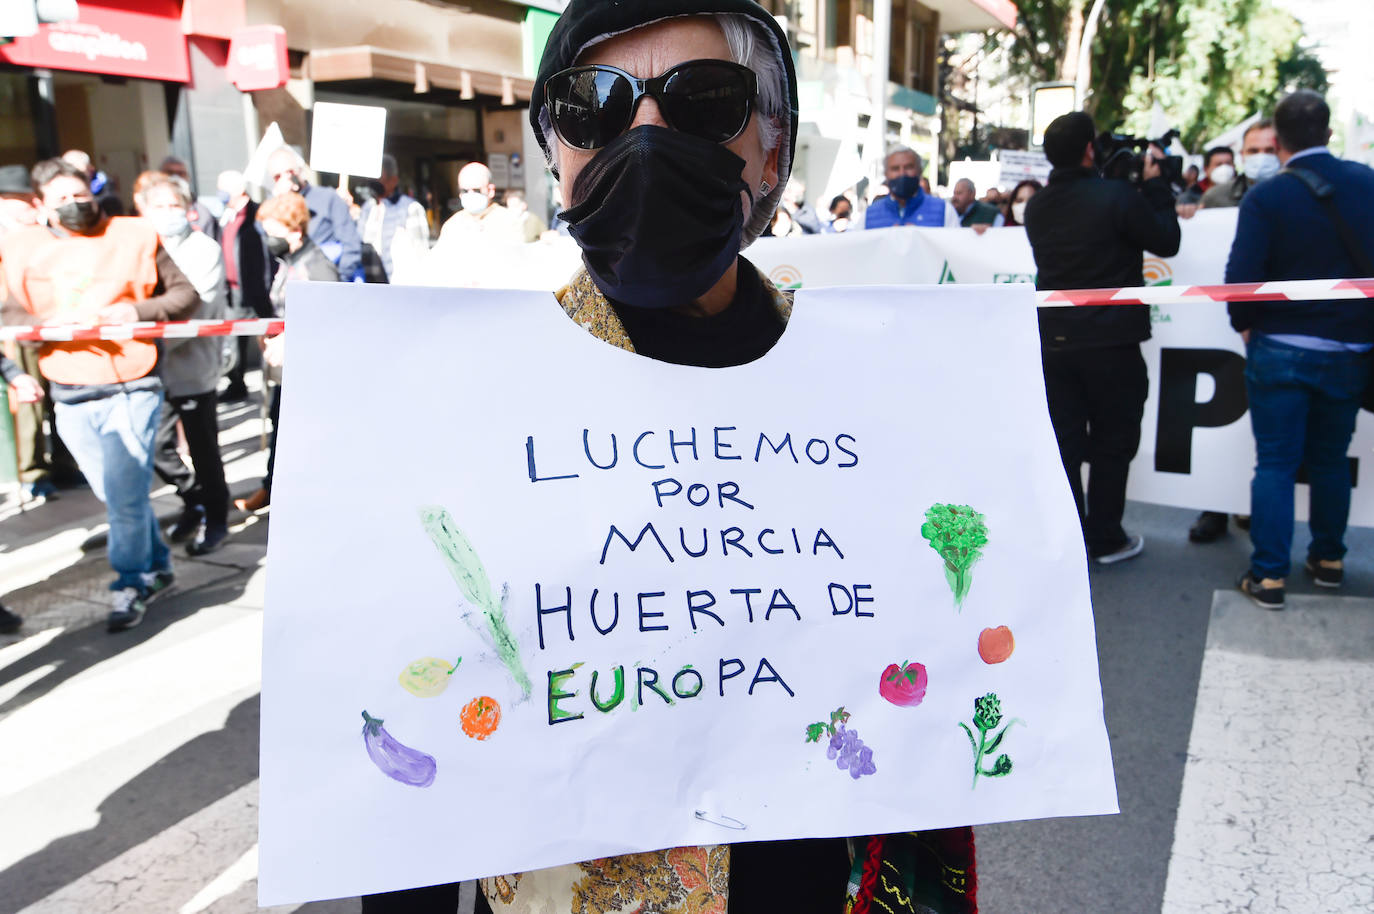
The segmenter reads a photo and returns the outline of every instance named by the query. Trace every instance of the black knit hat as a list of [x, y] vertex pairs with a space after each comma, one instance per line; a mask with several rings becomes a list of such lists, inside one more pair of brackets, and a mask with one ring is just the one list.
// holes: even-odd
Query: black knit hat
[[593, 41], [666, 19], [689, 15], [740, 14], [759, 23], [772, 37], [786, 77], [787, 122], [784, 126], [784, 140], [779, 151], [777, 184], [766, 196], [757, 198], [747, 235], [749, 239], [757, 236], [771, 219], [789, 177], [795, 152], [798, 126], [798, 93], [795, 69], [785, 33], [774, 17], [752, 0], [571, 0], [550, 34], [534, 85], [529, 117], [537, 139], [547, 156], [549, 152], [548, 139], [541, 128], [540, 115], [545, 105], [545, 84], [551, 76], [574, 65], [578, 55]]
[[1072, 167], [1081, 164], [1086, 146], [1095, 139], [1095, 127], [1091, 116], [1084, 112], [1079, 111], [1069, 113], [1056, 118], [1047, 127], [1044, 135], [1043, 150], [1047, 159], [1054, 167]]

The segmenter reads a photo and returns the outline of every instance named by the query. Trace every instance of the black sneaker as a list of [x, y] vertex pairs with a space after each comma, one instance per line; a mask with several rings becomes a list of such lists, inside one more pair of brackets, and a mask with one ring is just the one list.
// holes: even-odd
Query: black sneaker
[[1343, 584], [1343, 566], [1334, 568], [1323, 566], [1316, 558], [1308, 557], [1305, 564], [1305, 570], [1317, 586], [1332, 589], [1340, 588]]
[[207, 524], [201, 527], [194, 540], [187, 545], [186, 551], [189, 556], [202, 556], [216, 551], [223, 543], [229, 534], [226, 525], [219, 525], [211, 526]]
[[1218, 540], [1227, 533], [1229, 516], [1223, 512], [1204, 511], [1198, 517], [1189, 529], [1189, 541], [1196, 543], [1210, 543]]
[[1144, 546], [1144, 539], [1142, 535], [1137, 534], [1128, 536], [1126, 543], [1118, 549], [1112, 552], [1094, 556], [1092, 560], [1101, 565], [1110, 565], [1130, 559], [1142, 554]]
[[12, 634], [18, 631], [23, 625], [23, 619], [19, 615], [8, 610], [2, 605], [0, 605], [0, 634]]
[[168, 531], [168, 540], [173, 543], [187, 542], [197, 535], [205, 523], [205, 510], [201, 505], [187, 504], [175, 525]]
[[1259, 607], [1270, 610], [1282, 610], [1285, 606], [1285, 589], [1283, 585], [1265, 587], [1247, 571], [1238, 579], [1237, 584], [1238, 589], [1247, 596]]
[[171, 568], [152, 572], [144, 576], [145, 584], [140, 596], [145, 600], [150, 599], [171, 587], [175, 578]]
[[107, 630], [112, 633], [124, 631], [137, 626], [142, 620], [146, 612], [146, 607], [139, 589], [135, 587], [126, 587], [114, 593], [112, 610], [107, 619]]

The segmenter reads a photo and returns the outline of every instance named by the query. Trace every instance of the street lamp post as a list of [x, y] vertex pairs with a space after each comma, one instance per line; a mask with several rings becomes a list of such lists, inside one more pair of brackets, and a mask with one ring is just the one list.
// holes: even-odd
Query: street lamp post
[[890, 63], [892, 0], [874, 0], [873, 41], [872, 108], [868, 146], [871, 172], [880, 184], [885, 178], [883, 167], [886, 150], [886, 104]]

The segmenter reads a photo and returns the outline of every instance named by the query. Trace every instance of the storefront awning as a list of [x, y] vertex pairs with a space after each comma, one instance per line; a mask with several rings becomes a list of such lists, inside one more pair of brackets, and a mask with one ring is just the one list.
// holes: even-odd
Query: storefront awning
[[313, 50], [307, 56], [306, 71], [315, 83], [335, 83], [365, 81], [379, 81], [410, 86], [412, 92], [423, 94], [434, 88], [458, 92], [461, 98], [468, 99], [481, 95], [500, 99], [503, 104], [529, 104], [533, 89], [533, 81], [525, 78], [417, 59], [367, 46]]
[[1014, 29], [1019, 15], [1014, 0], [920, 0], [923, 5], [939, 13], [939, 28], [941, 32], [980, 31], [994, 29]]
[[0, 62], [14, 65], [186, 83], [190, 78], [186, 41], [182, 31], [180, 0], [79, 0], [77, 20], [40, 25], [36, 34], [17, 38], [11, 44], [0, 46]]

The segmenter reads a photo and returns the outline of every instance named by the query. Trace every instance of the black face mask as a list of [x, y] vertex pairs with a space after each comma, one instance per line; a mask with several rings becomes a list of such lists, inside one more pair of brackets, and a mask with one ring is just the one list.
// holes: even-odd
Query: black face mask
[[642, 125], [619, 136], [601, 150], [584, 169], [573, 186], [573, 205], [561, 214], [583, 253], [583, 260], [595, 284], [611, 300], [636, 307], [661, 308], [686, 304], [707, 293], [737, 259], [743, 230], [743, 160], [718, 143], [654, 125]]
[[904, 175], [886, 182], [890, 192], [896, 199], [909, 200], [916, 196], [921, 190], [918, 176]]
[[269, 254], [277, 258], [283, 258], [288, 254], [290, 249], [288, 241], [283, 237], [269, 235], [266, 240], [266, 246]]
[[102, 214], [98, 204], [95, 200], [87, 200], [70, 202], [57, 207], [54, 211], [61, 226], [68, 231], [77, 234], [86, 234], [97, 226], [101, 220]]

